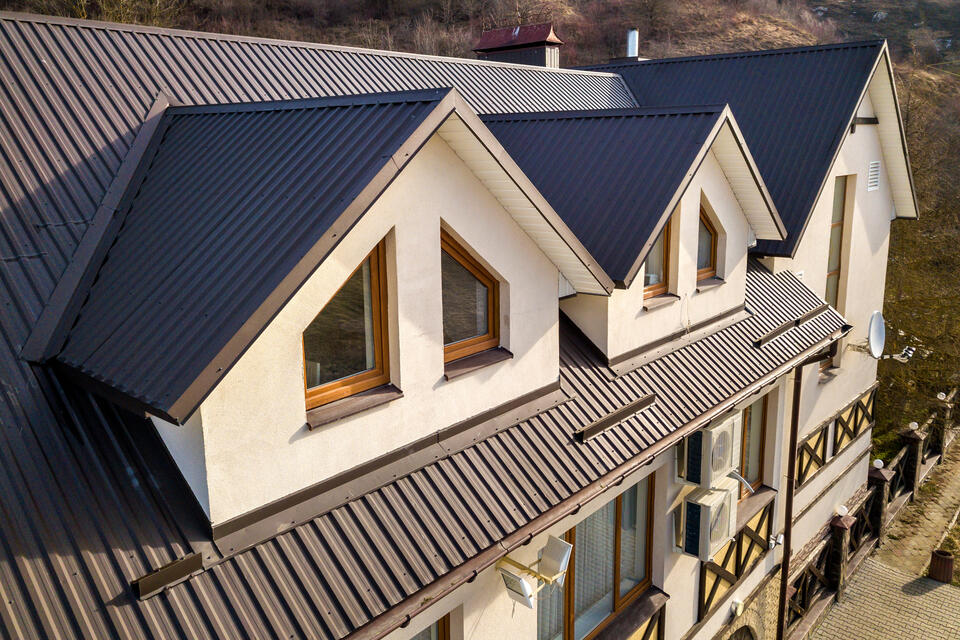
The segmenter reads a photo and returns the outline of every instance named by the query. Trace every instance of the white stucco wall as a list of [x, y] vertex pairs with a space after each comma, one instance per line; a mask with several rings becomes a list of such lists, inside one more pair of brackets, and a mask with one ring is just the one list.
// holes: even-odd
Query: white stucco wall
[[[677, 212], [671, 217], [670, 252], [672, 269], [669, 279], [669, 292], [679, 297], [672, 303], [644, 311], [643, 288], [644, 272], [642, 268], [628, 289], [616, 289], [610, 297], [578, 295], [561, 301], [561, 308], [608, 358], [614, 358], [724, 312], [742, 303], [744, 299], [749, 225], [712, 151], [707, 155], [681, 199]], [[716, 217], [716, 226], [719, 234], [717, 275], [725, 281], [721, 286], [697, 293], [696, 256], [701, 199], [705, 200]]]
[[[836, 377], [821, 383], [816, 366], [808, 367], [804, 374], [801, 414], [801, 437], [854, 398], [876, 380], [877, 361], [865, 353], [853, 350], [850, 346], [865, 343], [870, 315], [875, 310], [882, 310], [889, 245], [890, 220], [894, 205], [885, 167], [882, 163], [879, 190], [867, 192], [867, 174], [870, 161], [883, 160], [877, 126], [861, 125], [843, 143], [837, 160], [817, 203], [793, 259], [781, 258], [764, 261], [776, 271], [788, 269], [802, 274], [802, 281], [819, 295], [824, 296], [835, 179], [839, 176], [854, 175], [852, 216], [848, 213], [844, 227], [844, 246], [839, 294], [839, 310], [854, 328], [841, 344], [841, 351], [835, 362], [839, 367]], [[868, 95], [858, 114], [864, 116], [873, 115]]]
[[[159, 430], [213, 523], [220, 523], [550, 383], [558, 379], [558, 271], [440, 137], [435, 137], [423, 148], [363, 218], [285, 306], [201, 405], [198, 416], [182, 427], [160, 426]], [[306, 428], [301, 334], [329, 299], [379, 241], [387, 237], [391, 381], [403, 390], [404, 398], [311, 431]], [[442, 222], [501, 278], [501, 343], [513, 352], [514, 358], [447, 382], [443, 376], [440, 240]]]

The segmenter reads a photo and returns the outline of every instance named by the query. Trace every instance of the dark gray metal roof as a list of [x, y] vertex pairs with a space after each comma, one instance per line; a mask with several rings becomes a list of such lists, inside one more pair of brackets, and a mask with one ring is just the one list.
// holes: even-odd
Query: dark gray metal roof
[[645, 245], [660, 228], [669, 214], [668, 205], [676, 195], [722, 115], [724, 105], [707, 107], [664, 109], [635, 109], [533, 114], [488, 115], [481, 118], [508, 152], [613, 280], [623, 282], [627, 280]]
[[443, 89], [352, 97], [206, 107], [169, 108], [154, 136], [161, 139], [154, 154], [143, 159], [150, 166], [124, 214], [123, 228], [109, 250], [58, 360], [168, 415], [178, 399], [317, 244], [385, 167], [396, 169], [393, 157], [452, 90]]
[[588, 68], [619, 73], [631, 89], [638, 103], [645, 107], [726, 103], [730, 105], [787, 229], [787, 238], [783, 241], [759, 240], [754, 253], [792, 256], [825, 178], [884, 46], [883, 40], [809, 47], [631, 62], [614, 62]]

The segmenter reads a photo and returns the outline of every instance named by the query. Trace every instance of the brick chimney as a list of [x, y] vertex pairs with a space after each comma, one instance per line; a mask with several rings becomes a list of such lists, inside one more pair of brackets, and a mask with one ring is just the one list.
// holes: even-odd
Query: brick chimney
[[480, 59], [504, 62], [544, 66], [546, 67], [559, 68], [559, 47], [564, 44], [555, 33], [551, 23], [515, 26], [484, 31], [473, 50]]

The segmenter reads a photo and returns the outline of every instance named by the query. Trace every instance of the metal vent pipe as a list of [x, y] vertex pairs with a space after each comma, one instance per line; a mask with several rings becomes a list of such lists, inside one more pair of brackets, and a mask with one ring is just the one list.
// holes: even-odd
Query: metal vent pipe
[[637, 58], [639, 55], [639, 31], [636, 29], [629, 29], [627, 32], [627, 46], [626, 57], [631, 58]]

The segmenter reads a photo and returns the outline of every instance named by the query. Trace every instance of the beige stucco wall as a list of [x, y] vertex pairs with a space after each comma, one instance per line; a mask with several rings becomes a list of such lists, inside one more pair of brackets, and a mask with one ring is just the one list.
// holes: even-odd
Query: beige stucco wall
[[[616, 289], [610, 297], [578, 295], [561, 301], [561, 308], [608, 358], [613, 358], [717, 315], [742, 303], [744, 299], [749, 225], [712, 151], [707, 155], [682, 197], [677, 212], [671, 218], [671, 240], [669, 249], [673, 268], [670, 274], [669, 291], [679, 297], [673, 303], [644, 311], [643, 290], [644, 273], [642, 268], [628, 289]], [[726, 281], [722, 286], [697, 293], [696, 263], [697, 239], [701, 199], [705, 199], [716, 218], [716, 226], [720, 237], [718, 243], [718, 276]]]
[[[199, 416], [182, 427], [160, 425], [159, 430], [198, 496], [213, 523], [219, 523], [327, 478], [478, 413], [556, 381], [558, 374], [558, 271], [440, 137], [429, 142], [263, 332], [199, 408]], [[301, 333], [374, 246], [386, 236], [387, 248], [392, 382], [401, 388], [405, 396], [388, 404], [310, 431], [306, 429]], [[444, 380], [439, 236], [442, 222], [468, 245], [501, 279], [501, 344], [512, 351], [515, 358], [449, 381]]]

